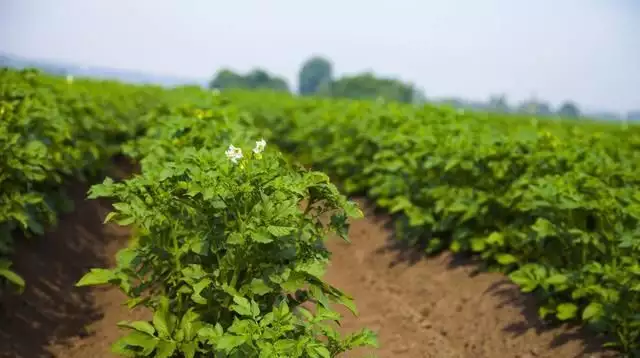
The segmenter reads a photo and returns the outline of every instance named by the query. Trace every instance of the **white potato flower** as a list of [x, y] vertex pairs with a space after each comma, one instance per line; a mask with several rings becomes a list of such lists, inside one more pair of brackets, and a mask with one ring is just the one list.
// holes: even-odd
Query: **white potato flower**
[[227, 157], [232, 163], [237, 164], [239, 160], [243, 158], [243, 156], [242, 149], [236, 147], [232, 145], [230, 145], [228, 149], [227, 149], [225, 153]]
[[253, 151], [255, 154], [259, 154], [263, 152], [266, 146], [266, 142], [264, 139], [260, 139], [262, 140], [256, 141], [256, 145], [253, 150]]

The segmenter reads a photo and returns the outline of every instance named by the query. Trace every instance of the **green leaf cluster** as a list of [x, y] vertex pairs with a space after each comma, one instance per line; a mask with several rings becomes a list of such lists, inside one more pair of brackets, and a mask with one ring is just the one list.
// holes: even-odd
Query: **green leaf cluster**
[[325, 171], [341, 182], [342, 189], [351, 194], [364, 194], [394, 215], [397, 237], [424, 246], [429, 254], [445, 250], [478, 254], [490, 266], [506, 273], [525, 292], [531, 292], [541, 297], [540, 316], [557, 320], [582, 320], [607, 335], [613, 345], [627, 352], [637, 352], [640, 348], [640, 202], [640, 128], [590, 122], [560, 121], [458, 111], [450, 108], [426, 106], [418, 107], [395, 103], [299, 98], [278, 94], [226, 93], [231, 102], [251, 113], [257, 126], [270, 129], [271, 137], [284, 150], [315, 168]]
[[[153, 87], [134, 87], [106, 81], [94, 81], [80, 80], [70, 84], [59, 78], [46, 75], [34, 70], [17, 70], [0, 68], [0, 257], [8, 257], [12, 252], [14, 238], [44, 234], [47, 227], [56, 224], [58, 213], [70, 210], [72, 206], [63, 188], [72, 180], [80, 180], [93, 177], [101, 173], [112, 156], [120, 151], [121, 143], [136, 134], [139, 126], [135, 119], [148, 109], [154, 107], [160, 98], [161, 90]], [[9, 259], [1, 258], [0, 278], [12, 283], [21, 289], [25, 286], [23, 280], [9, 269]]]
[[[186, 95], [189, 105], [168, 106], [156, 111], [153, 118], [147, 118], [145, 134], [125, 144], [125, 152], [141, 161], [142, 173], [119, 184], [107, 178], [103, 183], [92, 187], [89, 198], [105, 197], [115, 200], [114, 210], [106, 219], [122, 225], [133, 225], [137, 233], [131, 245], [118, 253], [117, 268], [94, 268], [78, 282], [78, 286], [116, 284], [128, 297], [128, 307], [144, 305], [153, 312], [153, 321], [120, 322], [131, 330], [114, 345], [114, 352], [125, 356], [184, 357], [332, 357], [356, 347], [376, 345], [375, 335], [367, 329], [344, 336], [338, 333], [337, 326], [341, 317], [334, 309], [335, 304], [344, 305], [356, 313], [352, 297], [321, 280], [331, 255], [323, 243], [334, 232], [346, 240], [350, 217], [362, 217], [362, 212], [342, 195], [325, 174], [290, 165], [278, 152], [269, 147], [262, 153], [252, 153], [250, 139], [260, 139], [252, 121], [232, 106], [216, 102], [204, 104]], [[245, 156], [234, 164], [224, 153], [230, 144], [241, 147]]]

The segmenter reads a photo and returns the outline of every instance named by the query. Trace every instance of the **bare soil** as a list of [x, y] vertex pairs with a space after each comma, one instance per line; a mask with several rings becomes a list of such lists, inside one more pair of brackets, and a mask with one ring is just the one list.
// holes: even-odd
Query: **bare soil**
[[349, 244], [337, 239], [328, 244], [333, 256], [326, 280], [353, 296], [360, 314], [356, 318], [346, 309], [340, 310], [345, 319], [342, 327], [347, 332], [367, 326], [378, 333], [380, 348], [376, 350], [363, 350], [345, 355], [349, 357], [362, 357], [374, 352], [380, 357], [411, 358], [431, 357], [435, 358], [464, 357], [472, 358], [593, 357], [616, 357], [616, 353], [599, 350], [601, 341], [579, 328], [566, 326], [558, 327], [547, 326], [537, 318], [537, 307], [532, 297], [524, 295], [501, 274], [482, 272], [479, 265], [471, 260], [446, 253], [436, 257], [428, 258], [414, 248], [404, 247], [391, 237], [388, 216], [378, 214], [362, 200], [358, 201], [365, 210], [365, 218], [352, 223]]
[[[355, 297], [360, 314], [356, 319], [345, 309], [343, 329], [349, 331], [366, 326], [378, 332], [381, 347], [376, 352], [379, 357], [413, 358], [428, 357], [446, 358], [451, 357], [487, 358], [500, 357], [599, 357], [610, 356], [597, 349], [599, 341], [575, 328], [547, 327], [535, 318], [536, 309], [532, 299], [523, 295], [500, 274], [477, 273], [477, 265], [447, 254], [427, 259], [416, 251], [396, 245], [385, 227], [389, 217], [377, 215], [368, 209], [366, 218], [353, 222], [349, 244], [334, 240], [328, 244], [334, 256], [327, 277], [328, 281]], [[111, 207], [106, 201], [84, 199], [88, 188], [82, 184], [73, 188], [75, 212], [62, 217], [57, 229], [44, 237], [18, 241], [15, 269], [26, 279], [27, 288], [23, 295], [3, 298], [0, 314], [0, 357], [23, 358], [57, 357], [66, 358], [91, 358], [112, 357], [109, 348], [121, 333], [115, 324], [121, 320], [143, 319], [148, 315], [140, 311], [131, 312], [121, 304], [125, 297], [115, 288], [78, 288], [73, 285], [89, 268], [113, 266], [116, 251], [125, 246], [129, 233], [127, 229], [101, 223]], [[361, 357], [374, 351], [362, 350], [345, 355], [349, 357]]]

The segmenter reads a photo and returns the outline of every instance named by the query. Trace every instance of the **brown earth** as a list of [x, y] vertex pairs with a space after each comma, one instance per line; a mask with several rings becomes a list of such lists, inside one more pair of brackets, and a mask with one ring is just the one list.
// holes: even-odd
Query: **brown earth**
[[[392, 245], [385, 225], [387, 218], [367, 210], [367, 218], [354, 222], [351, 229], [351, 245], [335, 240], [328, 245], [334, 253], [327, 280], [355, 297], [360, 314], [358, 319], [345, 312], [344, 329], [349, 331], [366, 326], [378, 332], [381, 348], [376, 352], [379, 357], [417, 358], [424, 357], [467, 357], [472, 358], [491, 357], [605, 357], [597, 348], [598, 342], [574, 328], [548, 328], [535, 318], [535, 306], [530, 298], [523, 296], [499, 274], [477, 273], [477, 266], [446, 254], [428, 260], [413, 251]], [[105, 201], [85, 200], [86, 186], [73, 187], [76, 209], [74, 213], [63, 216], [57, 229], [43, 237], [18, 242], [15, 268], [26, 279], [27, 289], [23, 295], [4, 298], [0, 312], [0, 357], [25, 358], [56, 357], [67, 358], [92, 358], [111, 357], [109, 346], [120, 334], [115, 322], [139, 319], [145, 316], [142, 312], [131, 312], [121, 305], [125, 297], [117, 289], [101, 288], [75, 288], [74, 283], [91, 267], [113, 266], [115, 252], [127, 243], [128, 230], [112, 225], [102, 225], [103, 220], [111, 206]], [[348, 357], [360, 357], [369, 352], [364, 350], [344, 355]]]
[[355, 317], [345, 309], [340, 310], [344, 317], [342, 328], [348, 332], [367, 326], [378, 333], [380, 348], [376, 350], [364, 350], [344, 355], [348, 357], [362, 357], [375, 351], [379, 357], [412, 358], [431, 357], [435, 358], [464, 357], [473, 358], [594, 357], [616, 357], [616, 353], [604, 351], [598, 348], [602, 342], [576, 327], [549, 327], [537, 318], [537, 309], [533, 299], [523, 294], [501, 274], [482, 272], [472, 260], [453, 256], [450, 252], [429, 259], [412, 248], [403, 247], [391, 238], [391, 232], [387, 227], [390, 219], [385, 215], [378, 215], [360, 199], [361, 207], [365, 208], [365, 219], [353, 222], [350, 231], [351, 244], [336, 239], [328, 245], [333, 254], [326, 278], [328, 282], [342, 289], [355, 298], [359, 316]]
[[[86, 200], [88, 188], [86, 184], [78, 183], [69, 186], [69, 192], [75, 204], [74, 212], [61, 216], [57, 228], [43, 237], [16, 240], [16, 253], [14, 257], [14, 268], [25, 280], [27, 286], [24, 293], [1, 298], [0, 305], [0, 358], [15, 358], [94, 358], [111, 357], [109, 350], [111, 343], [117, 339], [120, 333], [116, 323], [122, 320], [141, 319], [142, 312], [132, 312], [120, 305], [126, 297], [119, 290], [110, 288], [77, 288], [74, 284], [92, 267], [109, 267], [115, 264], [114, 254], [128, 242], [129, 230], [112, 224], [103, 225], [104, 218], [111, 209], [111, 205], [105, 200]], [[110, 173], [113, 178], [122, 178], [133, 170], [131, 165], [118, 160], [117, 165]]]

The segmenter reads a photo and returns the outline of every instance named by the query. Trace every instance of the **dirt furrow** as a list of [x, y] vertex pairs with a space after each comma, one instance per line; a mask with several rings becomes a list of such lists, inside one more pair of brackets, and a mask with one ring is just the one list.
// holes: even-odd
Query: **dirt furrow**
[[126, 297], [116, 288], [77, 288], [74, 284], [92, 267], [112, 267], [115, 263], [114, 255], [121, 248], [125, 246], [129, 236], [128, 230], [111, 224], [103, 225], [103, 221], [110, 208], [109, 202], [99, 200], [86, 200], [87, 186], [79, 183], [70, 187], [75, 206], [74, 212], [62, 216], [56, 229], [42, 237], [27, 239], [20, 238], [16, 243], [15, 268], [24, 278], [27, 284], [25, 292], [21, 295], [2, 297], [0, 312], [0, 358], [32, 358], [57, 357], [64, 358], [111, 357], [109, 350], [111, 343], [117, 339], [120, 333], [116, 323], [121, 320], [138, 319], [140, 312], [132, 312], [120, 305]]
[[[385, 228], [389, 217], [374, 214], [368, 207], [365, 219], [354, 221], [350, 231], [350, 245], [335, 239], [328, 245], [333, 254], [327, 280], [353, 296], [361, 313], [357, 319], [345, 313], [345, 327], [352, 329], [368, 325], [379, 333], [381, 346], [378, 352], [378, 357], [449, 357], [458, 356], [474, 358], [487, 357], [596, 357], [615, 356], [611, 353], [599, 350], [599, 342], [575, 327], [548, 327], [536, 317], [537, 310], [533, 299], [522, 294], [500, 274], [480, 272], [477, 265], [468, 260], [456, 258], [449, 254], [443, 254], [438, 257], [427, 258], [412, 248], [404, 248], [391, 238], [391, 231]], [[361, 207], [366, 207], [366, 202], [360, 200]], [[403, 312], [406, 319], [398, 319]]]
[[[576, 329], [547, 327], [535, 318], [534, 302], [521, 294], [499, 274], [482, 273], [474, 274], [478, 267], [467, 261], [458, 260], [447, 254], [428, 259], [412, 250], [393, 246], [389, 230], [385, 228], [387, 216], [377, 216], [368, 208], [366, 218], [352, 222], [350, 245], [334, 239], [329, 244], [333, 257], [327, 276], [328, 281], [354, 296], [361, 315], [354, 317], [345, 309], [343, 327], [347, 332], [365, 326], [379, 332], [380, 349], [349, 352], [345, 357], [362, 357], [374, 352], [379, 357], [419, 358], [424, 357], [452, 358], [513, 357], [605, 357], [597, 348], [599, 342], [589, 338]], [[129, 232], [114, 225], [102, 225], [103, 219], [111, 207], [106, 201], [85, 200], [87, 186], [78, 185], [73, 188], [76, 211], [62, 217], [58, 228], [44, 237], [18, 241], [16, 268], [26, 279], [28, 286], [23, 296], [3, 297], [0, 312], [0, 357], [23, 358], [59, 357], [64, 358], [113, 357], [108, 348], [121, 332], [115, 325], [120, 320], [142, 319], [146, 315], [139, 311], [132, 312], [122, 305], [125, 296], [114, 288], [75, 288], [74, 283], [90, 268], [114, 265], [114, 254], [126, 244]]]

